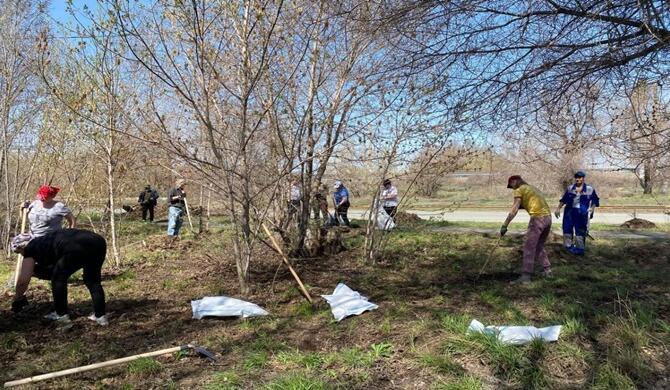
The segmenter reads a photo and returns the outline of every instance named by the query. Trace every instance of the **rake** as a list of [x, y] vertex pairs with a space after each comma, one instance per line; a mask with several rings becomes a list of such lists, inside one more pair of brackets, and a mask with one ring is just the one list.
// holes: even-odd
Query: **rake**
[[494, 253], [501, 243], [502, 236], [503, 235], [499, 236], [495, 244], [491, 250], [490, 251], [487, 257], [476, 278], [475, 279], [475, 283], [478, 281], [489, 262], [492, 257]]

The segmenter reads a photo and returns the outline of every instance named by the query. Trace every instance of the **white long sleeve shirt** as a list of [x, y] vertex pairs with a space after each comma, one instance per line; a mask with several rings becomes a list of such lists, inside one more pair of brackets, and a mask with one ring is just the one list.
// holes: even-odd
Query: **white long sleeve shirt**
[[399, 204], [398, 197], [398, 191], [395, 186], [392, 185], [387, 188], [384, 187], [381, 193], [381, 196], [383, 207], [395, 207]]

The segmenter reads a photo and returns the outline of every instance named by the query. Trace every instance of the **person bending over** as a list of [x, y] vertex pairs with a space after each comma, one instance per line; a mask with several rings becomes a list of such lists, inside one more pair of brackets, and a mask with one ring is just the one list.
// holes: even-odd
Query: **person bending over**
[[11, 244], [12, 251], [25, 255], [23, 262], [26, 272], [22, 272], [16, 286], [16, 293], [12, 306], [13, 311], [18, 312], [28, 303], [25, 294], [32, 276], [50, 281], [51, 285], [55, 311], [44, 317], [65, 324], [70, 324], [67, 301], [67, 282], [70, 276], [79, 270], [83, 268], [83, 281], [90, 293], [93, 303], [94, 313], [88, 318], [103, 326], [108, 324], [105, 305], [105, 296], [101, 281], [101, 271], [106, 255], [106, 241], [102, 236], [90, 231], [78, 229], [65, 229], [52, 232], [40, 237], [35, 237], [31, 239], [29, 235], [20, 235], [13, 238]]

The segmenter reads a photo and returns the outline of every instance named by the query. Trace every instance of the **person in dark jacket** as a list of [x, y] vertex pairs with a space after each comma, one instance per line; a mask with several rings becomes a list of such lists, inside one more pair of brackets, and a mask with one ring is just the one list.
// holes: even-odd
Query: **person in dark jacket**
[[175, 184], [175, 188], [171, 189], [168, 195], [168, 201], [169, 205], [168, 212], [168, 223], [167, 232], [168, 236], [175, 237], [179, 235], [179, 232], [183, 222], [183, 215], [186, 209], [186, 202], [185, 204], [186, 193], [184, 190], [185, 184], [185, 180], [181, 179], [178, 179]]
[[101, 284], [101, 270], [105, 259], [107, 246], [104, 238], [94, 232], [78, 229], [65, 229], [52, 232], [40, 237], [31, 238], [27, 233], [12, 238], [11, 247], [14, 252], [23, 254], [25, 257], [23, 266], [30, 270], [27, 277], [20, 277], [16, 287], [16, 293], [12, 307], [13, 311], [18, 312], [28, 303], [25, 294], [32, 276], [51, 282], [55, 311], [44, 317], [62, 324], [70, 324], [67, 303], [67, 282], [70, 276], [79, 270], [83, 268], [83, 280], [91, 295], [94, 311], [88, 318], [103, 326], [108, 324], [106, 313], [104, 289]]
[[350, 206], [350, 198], [348, 189], [344, 185], [341, 180], [336, 180], [334, 184], [334, 190], [333, 194], [334, 206], [336, 211], [338, 222], [342, 225], [349, 227], [350, 223], [348, 219], [347, 213]]
[[154, 217], [154, 211], [159, 195], [156, 190], [152, 189], [150, 185], [147, 185], [142, 192], [141, 191], [138, 197], [138, 202], [142, 209], [142, 219], [146, 221], [147, 217], [147, 212], [149, 215], [149, 221], [153, 223]]
[[565, 205], [562, 225], [564, 240], [564, 245], [567, 250], [576, 255], [584, 255], [589, 222], [593, 217], [595, 208], [599, 206], [599, 198], [594, 188], [584, 182], [586, 174], [582, 171], [577, 171], [574, 176], [575, 180], [575, 184], [568, 186], [560, 201], [554, 213], [557, 219], [560, 217], [561, 208]]

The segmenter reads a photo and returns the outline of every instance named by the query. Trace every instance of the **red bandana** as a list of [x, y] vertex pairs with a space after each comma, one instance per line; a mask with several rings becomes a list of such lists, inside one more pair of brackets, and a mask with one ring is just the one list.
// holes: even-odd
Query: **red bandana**
[[43, 201], [48, 197], [55, 197], [58, 193], [60, 190], [60, 188], [51, 186], [49, 185], [41, 185], [37, 193], [37, 198]]

